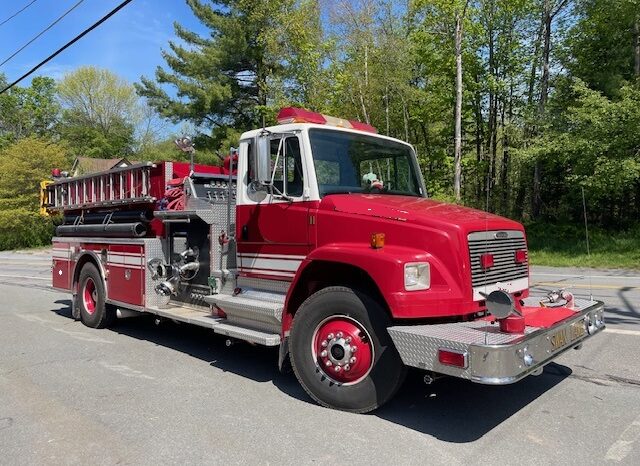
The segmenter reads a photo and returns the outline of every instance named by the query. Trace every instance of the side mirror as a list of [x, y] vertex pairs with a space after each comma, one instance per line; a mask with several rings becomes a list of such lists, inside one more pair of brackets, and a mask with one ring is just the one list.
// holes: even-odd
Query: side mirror
[[256, 138], [256, 149], [254, 153], [255, 181], [259, 186], [271, 186], [271, 165], [270, 142], [270, 137], [258, 135]]

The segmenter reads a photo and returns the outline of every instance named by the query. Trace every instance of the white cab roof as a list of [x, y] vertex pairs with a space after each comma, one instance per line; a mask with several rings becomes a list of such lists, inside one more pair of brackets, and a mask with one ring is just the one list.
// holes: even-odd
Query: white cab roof
[[[280, 133], [307, 130], [313, 128], [325, 129], [362, 135], [366, 135], [403, 144], [413, 148], [410, 144], [404, 141], [394, 138], [375, 133], [330, 125], [315, 124], [307, 123], [292, 123], [290, 124], [286, 124], [267, 127], [265, 129], [270, 132], [275, 133]], [[245, 132], [241, 136], [240, 140], [255, 138], [263, 129], [261, 128]]]

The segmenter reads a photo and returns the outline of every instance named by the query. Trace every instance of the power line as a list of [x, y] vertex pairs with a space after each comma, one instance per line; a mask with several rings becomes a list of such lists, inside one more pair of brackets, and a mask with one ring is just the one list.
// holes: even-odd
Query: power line
[[25, 10], [30, 6], [38, 0], [32, 0], [31, 2], [27, 4], [22, 8], [1, 22], [0, 21], [0, 26], [4, 25], [6, 23], [18, 15]]
[[95, 23], [74, 38], [35, 66], [26, 73], [16, 80], [1, 90], [0, 91], [1, 95], [13, 87], [48, 62], [93, 30], [98, 27], [116, 13], [132, 1], [133, 0], [125, 0]]
[[80, 0], [76, 3], [58, 18], [30, 40], [8, 57], [4, 61], [0, 62], [0, 66], [5, 64], [36, 40], [49, 30], [65, 17], [69, 14], [81, 4], [85, 1], [84, 0]]

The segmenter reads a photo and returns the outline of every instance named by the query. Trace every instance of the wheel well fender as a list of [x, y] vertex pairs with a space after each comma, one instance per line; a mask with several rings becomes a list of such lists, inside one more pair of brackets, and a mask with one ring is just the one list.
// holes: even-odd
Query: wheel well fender
[[351, 264], [327, 261], [309, 261], [299, 275], [298, 280], [293, 283], [285, 304], [282, 321], [284, 334], [289, 331], [294, 314], [307, 297], [323, 288], [341, 285], [367, 292], [384, 303], [381, 293], [373, 279], [363, 270]]
[[72, 277], [72, 292], [74, 296], [77, 292], [77, 289], [79, 278], [81, 271], [85, 264], [90, 263], [96, 266], [101, 277], [103, 281], [103, 285], [105, 286], [105, 293], [106, 291], [106, 272], [99, 256], [93, 251], [84, 251], [78, 258], [75, 265]]
[[302, 263], [290, 288], [285, 303], [282, 320], [282, 335], [287, 336], [295, 313], [306, 298], [320, 289], [330, 286], [347, 286], [367, 292], [380, 302], [387, 311], [392, 314], [390, 299], [392, 292], [401, 290], [403, 286], [402, 280], [404, 263], [424, 261], [427, 255], [422, 251], [401, 247], [386, 247], [382, 249], [372, 249], [369, 245], [359, 244], [331, 244], [314, 250]]

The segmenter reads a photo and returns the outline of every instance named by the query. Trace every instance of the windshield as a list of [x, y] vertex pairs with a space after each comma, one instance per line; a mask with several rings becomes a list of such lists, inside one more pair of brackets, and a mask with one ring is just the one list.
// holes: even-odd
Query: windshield
[[422, 190], [418, 181], [412, 149], [407, 145], [373, 136], [323, 129], [309, 129], [311, 146], [320, 196], [338, 193], [374, 193], [422, 196]]

